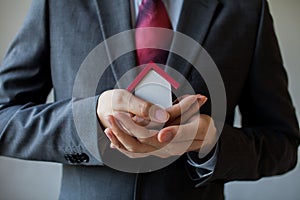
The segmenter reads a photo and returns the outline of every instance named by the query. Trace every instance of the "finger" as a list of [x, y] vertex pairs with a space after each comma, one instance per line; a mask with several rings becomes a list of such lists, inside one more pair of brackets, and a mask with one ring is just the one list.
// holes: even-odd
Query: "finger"
[[[158, 140], [166, 142], [166, 138], [166, 134], [171, 134], [170, 138], [174, 137], [170, 143], [176, 144], [178, 143], [182, 144], [187, 142], [190, 143], [190, 148], [189, 146], [188, 151], [198, 151], [203, 156], [207, 155], [213, 148], [216, 144], [218, 140], [218, 135], [212, 118], [206, 115], [200, 115], [200, 117], [196, 116], [192, 117], [192, 122], [183, 126], [178, 126], [168, 127], [161, 131], [158, 135]], [[198, 131], [196, 128], [196, 124], [198, 124]], [[201, 119], [198, 121], [195, 119]]]
[[146, 153], [135, 153], [127, 151], [126, 149], [120, 148], [119, 147], [114, 145], [115, 144], [111, 144], [111, 147], [112, 149], [116, 149], [120, 152], [126, 156], [130, 158], [142, 158], [148, 156], [148, 154]]
[[138, 138], [146, 138], [154, 136], [156, 133], [156, 131], [151, 131], [142, 126], [137, 125], [131, 118], [126, 115], [122, 113], [115, 113], [114, 116], [121, 124], [127, 131], [129, 133]]
[[181, 142], [190, 141], [194, 139], [193, 137], [189, 137], [189, 134], [186, 134], [185, 137], [182, 136], [186, 129], [186, 128], [183, 127], [187, 125], [179, 125], [181, 126], [175, 125], [177, 126], [170, 126], [163, 129], [159, 132], [157, 136], [159, 141], [163, 143], [173, 142]]
[[199, 114], [199, 110], [201, 105], [197, 101], [192, 104], [194, 105], [191, 105], [189, 109], [179, 117], [172, 121], [169, 122], [171, 123], [167, 123], [167, 126], [173, 125], [177, 125], [186, 123], [193, 115], [198, 114]]
[[111, 142], [111, 144], [114, 144], [112, 145], [118, 148], [122, 148], [124, 149], [123, 145], [119, 142], [119, 141], [114, 135], [111, 129], [109, 128], [108, 128], [104, 130], [104, 132]]
[[140, 142], [151, 146], [157, 149], [159, 149], [163, 147], [169, 143], [163, 143], [159, 141], [158, 142], [157, 134], [153, 136], [148, 138], [137, 138]]
[[151, 121], [148, 119], [146, 119], [142, 117], [137, 116], [133, 116], [132, 119], [135, 123], [141, 126], [147, 126]]
[[169, 141], [176, 142], [181, 142], [195, 140], [203, 140], [204, 138], [204, 134], [202, 134], [202, 130], [199, 130], [199, 125], [200, 117], [194, 117], [192, 121], [186, 124], [180, 125], [170, 126], [163, 129], [158, 133], [158, 140], [161, 142], [171, 142]]
[[175, 149], [177, 150], [172, 150], [174, 151], [168, 149], [167, 151], [166, 149], [156, 150], [154, 147], [153, 150], [148, 152], [142, 153], [129, 152], [129, 151], [123, 149], [119, 149], [115, 146], [111, 147], [117, 149], [122, 153], [128, 157], [131, 158], [143, 158], [149, 156], [155, 156], [161, 158], [168, 158], [172, 156], [175, 156], [184, 154], [186, 151], [186, 149], [181, 150], [178, 148]]
[[128, 134], [122, 129], [120, 124], [118, 122], [113, 116], [109, 116], [108, 118], [109, 124], [110, 122], [112, 132], [113, 134], [126, 150], [133, 152], [138, 151], [141, 147], [142, 149], [144, 145], [142, 144], [133, 137]]
[[125, 111], [144, 118], [158, 122], [162, 122], [163, 123], [169, 120], [169, 114], [163, 109], [158, 106], [144, 100], [135, 96], [129, 92], [125, 90], [116, 90], [116, 91], [112, 99], [113, 101], [113, 107], [117, 110], [121, 111]]
[[162, 158], [167, 158], [173, 156], [179, 156], [186, 152], [186, 147], [188, 147], [190, 145], [185, 143], [175, 144], [168, 145], [168, 148], [164, 148], [156, 149], [156, 147], [154, 147], [150, 150], [148, 152], [140, 153], [130, 152], [128, 151], [124, 148], [111, 143], [111, 148], [119, 150], [119, 151], [125, 155], [130, 158], [141, 158], [149, 156], [154, 156]]
[[216, 144], [216, 142], [213, 143], [208, 145], [206, 144], [206, 140], [202, 141], [193, 141], [189, 148], [188, 148], [187, 152], [194, 151], [194, 152], [198, 152], [198, 156], [199, 158], [203, 158], [213, 150]]
[[115, 144], [111, 144], [111, 148], [116, 149], [117, 149], [122, 153], [128, 157], [131, 158], [142, 158], [152, 155], [150, 156], [154, 156], [162, 158], [167, 158], [175, 155], [176, 154], [172, 154], [167, 151], [163, 149], [161, 150], [156, 150], [154, 147], [151, 151], [143, 153], [138, 153], [130, 152], [124, 149], [114, 145]]
[[[143, 143], [139, 142], [136, 138], [134, 138], [127, 133], [122, 131], [124, 130], [122, 129], [119, 121], [111, 116], [111, 119], [109, 120], [112, 125], [112, 131], [115, 136], [117, 139], [122, 145], [122, 146], [118, 145], [114, 145], [118, 147], [118, 150], [122, 149], [125, 151], [131, 152], [134, 153], [148, 153], [153, 151], [156, 150], [153, 146]], [[124, 148], [122, 148], [123, 145]], [[127, 115], [122, 115], [125, 116]]]
[[199, 155], [207, 155], [213, 148], [216, 144], [219, 138], [219, 136], [216, 128], [214, 122], [214, 120], [210, 117], [208, 115], [202, 114], [201, 117], [202, 121], [199, 127], [201, 127], [203, 130], [202, 124], [208, 124], [210, 125], [206, 125], [206, 132], [202, 146], [199, 152]]
[[201, 149], [203, 142], [204, 141], [198, 140], [194, 140], [190, 145], [188, 149], [187, 148], [187, 152], [194, 151], [199, 151]]
[[158, 141], [156, 136], [154, 136], [150, 138], [138, 139], [140, 142], [148, 145], [152, 146], [152, 148], [148, 147], [148, 152], [140, 153], [136, 153], [127, 151], [123, 146], [116, 138], [113, 134], [111, 128], [110, 130], [109, 128], [105, 130], [106, 135], [108, 136], [112, 143], [110, 144], [110, 148], [119, 150], [119, 151], [128, 157], [133, 158], [141, 158], [146, 157], [150, 155], [155, 156], [162, 158], [167, 158], [171, 156], [178, 155], [174, 153], [172, 155], [169, 151], [169, 149], [164, 149], [162, 148], [168, 144], [166, 143], [162, 143]]
[[170, 156], [168, 157], [173, 156], [180, 156], [186, 152], [188, 151], [188, 149], [192, 143], [192, 141], [183, 141], [185, 142], [181, 142], [177, 143], [171, 142], [167, 145], [161, 149], [159, 149], [165, 153], [163, 154]]
[[[164, 151], [158, 151], [154, 150], [150, 152], [144, 153], [136, 153], [127, 151], [123, 149], [118, 149], [119, 151], [125, 155], [130, 158], [143, 158], [149, 156], [154, 156], [162, 158], [167, 158], [175, 155], [179, 155], [178, 154], [172, 154], [168, 152]], [[182, 152], [180, 155], [181, 155], [186, 152]]]
[[191, 105], [195, 102], [197, 101], [197, 97], [195, 95], [191, 95], [183, 99], [177, 104], [176, 104], [166, 110], [170, 113], [170, 117], [169, 121], [172, 121], [180, 116], [181, 116], [181, 114], [188, 110]]
[[131, 118], [133, 119], [132, 120], [137, 124], [140, 126], [142, 126], [148, 129], [154, 129], [158, 130], [162, 129], [165, 125], [165, 123], [161, 123], [153, 121], [148, 120], [140, 117], [139, 116], [135, 116]]
[[190, 95], [184, 95], [176, 99], [173, 103], [174, 104], [178, 104], [180, 101], [189, 96]]
[[197, 95], [197, 99], [199, 106], [199, 108], [207, 102], [208, 98], [205, 96], [199, 94]]
[[[197, 95], [190, 95], [186, 96], [186, 94], [183, 99], [182, 97], [178, 104], [177, 104], [166, 110], [170, 113], [170, 117], [169, 121], [173, 122], [172, 121], [180, 117], [181, 117], [181, 115], [191, 109], [192, 106], [198, 106], [198, 110], [207, 100], [207, 97], [199, 94]], [[195, 107], [194, 110], [196, 110]]]

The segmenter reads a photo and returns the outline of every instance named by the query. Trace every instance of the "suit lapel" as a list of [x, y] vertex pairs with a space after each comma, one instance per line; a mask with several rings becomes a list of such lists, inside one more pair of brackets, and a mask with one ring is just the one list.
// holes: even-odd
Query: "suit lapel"
[[[130, 1], [126, 0], [127, 1], [121, 0], [94, 0], [97, 10], [98, 18], [100, 26], [101, 33], [104, 40], [108, 39], [108, 38], [124, 31], [132, 29], [131, 6]], [[136, 65], [136, 59], [135, 54], [136, 53], [132, 52], [120, 57], [116, 61], [115, 57], [118, 47], [116, 46], [110, 47], [106, 45], [106, 50], [108, 58], [112, 61], [111, 67], [114, 78], [117, 84], [119, 84], [118, 80], [120, 80], [121, 76], [132, 68]], [[125, 45], [133, 50], [135, 46], [134, 34], [133, 36], [122, 41], [122, 44], [117, 45]], [[117, 85], [121, 88], [127, 87], [127, 85]], [[128, 77], [128, 79], [132, 79], [131, 82], [135, 77]], [[130, 76], [134, 76], [133, 74]]]
[[[176, 31], [180, 32], [196, 40], [199, 44], [203, 45], [212, 20], [219, 2], [218, 0], [184, 0], [180, 17]], [[98, 18], [103, 38], [106, 39], [121, 32], [132, 29], [131, 6], [129, 0], [94, 0], [98, 13]], [[114, 79], [118, 82], [122, 75], [128, 71], [133, 67], [136, 66], [136, 54], [133, 52], [119, 58], [116, 62], [113, 62], [111, 66]], [[188, 77], [192, 67], [189, 63], [179, 59], [174, 54], [170, 54], [167, 63], [167, 65], [179, 71], [184, 77]], [[122, 44], [134, 48], [135, 44], [134, 35]], [[111, 48], [107, 47], [106, 51], [109, 58], [113, 58], [115, 54], [114, 53], [115, 48]], [[136, 74], [132, 73], [127, 82], [134, 80]], [[191, 60], [196, 56], [197, 52], [191, 52], [190, 56]], [[177, 44], [176, 38], [174, 38], [172, 46], [179, 46]], [[120, 85], [119, 87], [123, 88], [127, 87], [127, 85]], [[167, 70], [168, 73], [172, 74], [172, 73]]]
[[[185, 0], [183, 4], [181, 13], [176, 32], [177, 31], [180, 32], [196, 40], [199, 44], [203, 45], [204, 42], [213, 18], [217, 7], [219, 3], [218, 0]], [[175, 69], [180, 72], [183, 76], [187, 78], [191, 71], [192, 67], [189, 63], [184, 60], [180, 59], [176, 56], [174, 54], [170, 54], [169, 59], [168, 57], [167, 65]], [[194, 52], [190, 49], [186, 49], [189, 51], [190, 50], [189, 54], [191, 61], [196, 57], [198, 52]], [[171, 49], [172, 52], [172, 48], [180, 46], [176, 43], [180, 41], [178, 41], [174, 37]]]

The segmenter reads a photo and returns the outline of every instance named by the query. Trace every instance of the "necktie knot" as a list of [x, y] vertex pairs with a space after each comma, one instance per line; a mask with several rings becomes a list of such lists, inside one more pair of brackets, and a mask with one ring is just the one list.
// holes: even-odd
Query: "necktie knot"
[[146, 27], [157, 27], [173, 29], [166, 9], [164, 3], [160, 0], [143, 0], [139, 8], [139, 12], [137, 20], [136, 25], [137, 28]]
[[142, 0], [141, 4], [139, 8], [141, 10], [147, 10], [152, 11], [156, 9], [156, 8], [159, 4], [160, 3], [159, 0]]
[[[136, 37], [137, 57], [139, 65], [148, 63], [152, 61], [155, 62], [165, 64], [166, 60], [167, 60], [168, 52], [160, 49], [145, 48], [143, 49], [140, 47], [147, 46], [163, 46], [160, 44], [164, 43], [163, 47], [164, 46], [169, 46], [171, 41], [172, 36], [163, 34], [158, 34], [159, 32], [154, 30], [150, 30], [146, 32], [144, 31], [140, 31], [137, 29], [136, 33]], [[172, 26], [169, 17], [168, 13], [162, 0], [142, 0], [139, 10], [138, 16], [136, 24], [136, 28], [147, 28], [154, 27], [161, 28], [172, 29]]]

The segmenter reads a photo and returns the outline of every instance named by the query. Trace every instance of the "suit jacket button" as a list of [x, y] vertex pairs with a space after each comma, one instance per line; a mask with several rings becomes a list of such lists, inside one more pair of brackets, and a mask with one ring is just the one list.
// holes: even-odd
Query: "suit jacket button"
[[89, 161], [89, 156], [87, 154], [83, 153], [82, 153], [78, 155], [78, 159], [80, 162], [81, 163], [88, 163]]
[[75, 159], [74, 159], [73, 155], [69, 154], [67, 154], [64, 156], [66, 160], [70, 163], [75, 163]]
[[79, 154], [80, 155], [79, 153], [75, 153], [77, 154], [73, 154], [72, 157], [74, 161], [74, 163], [80, 164], [81, 162]]
[[74, 164], [75, 163], [79, 164], [82, 163], [88, 163], [89, 161], [89, 156], [87, 154], [83, 153], [78, 153], [74, 154], [67, 154], [64, 156], [66, 160], [70, 163]]

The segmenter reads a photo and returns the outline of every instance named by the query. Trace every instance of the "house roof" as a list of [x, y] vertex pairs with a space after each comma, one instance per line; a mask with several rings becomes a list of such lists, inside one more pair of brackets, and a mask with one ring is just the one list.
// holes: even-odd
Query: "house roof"
[[155, 63], [154, 62], [150, 62], [150, 63], [146, 65], [146, 66], [138, 75], [133, 81], [127, 88], [128, 91], [131, 92], [132, 92], [143, 79], [150, 71], [150, 70], [154, 70], [155, 71], [167, 81], [176, 89], [178, 89], [180, 86], [180, 84], [176, 81], [168, 74], [163, 70]]

